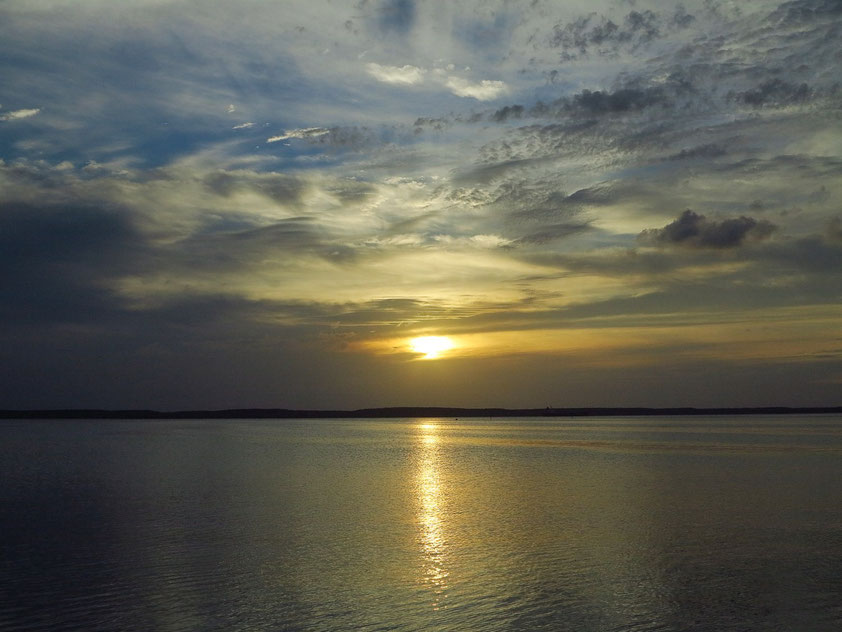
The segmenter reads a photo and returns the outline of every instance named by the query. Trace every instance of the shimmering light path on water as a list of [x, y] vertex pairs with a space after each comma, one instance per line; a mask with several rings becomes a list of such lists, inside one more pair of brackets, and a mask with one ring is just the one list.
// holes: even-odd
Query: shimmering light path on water
[[842, 417], [820, 416], [457, 420], [451, 419], [227, 421], [0, 421], [0, 630], [567, 630], [574, 631], [710, 630], [840, 630], [842, 621]]

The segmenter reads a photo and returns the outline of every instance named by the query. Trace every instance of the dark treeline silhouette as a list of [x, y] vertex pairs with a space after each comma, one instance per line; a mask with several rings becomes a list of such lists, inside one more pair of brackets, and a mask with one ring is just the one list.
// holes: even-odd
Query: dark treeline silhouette
[[633, 407], [600, 407], [517, 409], [495, 408], [413, 407], [396, 407], [343, 410], [253, 409], [194, 410], [174, 411], [79, 409], [29, 410], [0, 410], [0, 419], [218, 419], [308, 419], [331, 418], [409, 418], [432, 417], [538, 417], [542, 416], [559, 417], [696, 415], [818, 414], [829, 413], [842, 414], [842, 406], [832, 407], [732, 407], [710, 408], [679, 407], [661, 408]]

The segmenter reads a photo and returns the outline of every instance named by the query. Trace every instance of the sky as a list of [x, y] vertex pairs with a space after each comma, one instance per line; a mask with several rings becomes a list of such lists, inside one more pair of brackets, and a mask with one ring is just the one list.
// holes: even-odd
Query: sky
[[[651, 2], [647, 0], [493, 1], [383, 1], [4, 0], [0, 13], [0, 408], [190, 408], [275, 407], [315, 409], [437, 405], [474, 407], [842, 405], [842, 5], [836, 0]], [[445, 337], [449, 347], [429, 354], [414, 338]]]

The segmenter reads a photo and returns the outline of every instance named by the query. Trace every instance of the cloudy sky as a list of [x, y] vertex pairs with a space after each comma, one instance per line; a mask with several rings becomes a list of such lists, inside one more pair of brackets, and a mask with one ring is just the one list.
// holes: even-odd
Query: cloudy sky
[[[651, 2], [647, 0], [382, 1], [6, 0], [0, 6], [0, 407], [147, 407], [160, 409], [237, 407], [348, 408], [397, 405], [517, 406], [842, 405], [842, 5], [836, 0]], [[453, 346], [432, 359], [412, 348], [413, 337], [446, 335]]]

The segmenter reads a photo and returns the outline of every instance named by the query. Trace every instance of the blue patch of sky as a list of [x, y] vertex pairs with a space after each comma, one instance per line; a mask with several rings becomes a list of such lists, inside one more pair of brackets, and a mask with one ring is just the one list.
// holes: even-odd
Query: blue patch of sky
[[150, 134], [148, 129], [141, 137], [135, 145], [122, 151], [114, 152], [113, 156], [104, 156], [108, 158], [117, 158], [125, 156], [137, 159], [143, 162], [142, 166], [151, 168], [163, 166], [181, 157], [191, 155], [204, 146], [228, 139], [228, 134], [216, 133], [181, 131], [170, 126], [161, 126]]
[[266, 171], [272, 171], [281, 170], [285, 172], [304, 171], [314, 170], [323, 171], [346, 165], [351, 157], [351, 152], [346, 150], [338, 150], [326, 152], [317, 148], [310, 151], [303, 151], [287, 148], [288, 152], [280, 153], [268, 146], [268, 151], [281, 162], [266, 166]]
[[415, 18], [415, 3], [411, 0], [387, 0], [379, 9], [378, 23], [382, 31], [388, 33], [392, 33], [400, 35], [406, 35], [412, 28]]
[[[42, 124], [37, 119], [38, 115], [35, 116], [22, 119], [6, 121], [0, 121], [0, 159], [8, 160], [23, 156], [26, 152], [17, 148], [17, 142], [24, 140], [29, 139], [38, 134]], [[12, 111], [20, 108], [6, 108], [4, 103], [3, 112]]]
[[509, 53], [511, 36], [519, 18], [517, 14], [503, 11], [496, 11], [487, 19], [476, 19], [475, 15], [468, 19], [459, 19], [454, 23], [452, 35], [457, 40], [469, 46], [473, 54], [488, 63], [498, 64]]

